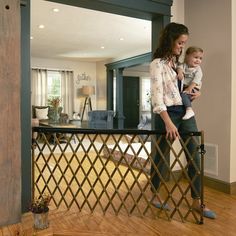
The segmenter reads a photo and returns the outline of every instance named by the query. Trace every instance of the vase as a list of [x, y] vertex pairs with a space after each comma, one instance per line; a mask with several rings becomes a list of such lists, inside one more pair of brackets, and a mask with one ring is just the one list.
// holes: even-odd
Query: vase
[[48, 210], [47, 212], [37, 213], [33, 213], [34, 219], [34, 228], [37, 229], [44, 229], [48, 228], [49, 224], [48, 215]]
[[58, 107], [53, 107], [52, 111], [51, 118], [50, 122], [53, 123], [59, 123], [60, 116]]

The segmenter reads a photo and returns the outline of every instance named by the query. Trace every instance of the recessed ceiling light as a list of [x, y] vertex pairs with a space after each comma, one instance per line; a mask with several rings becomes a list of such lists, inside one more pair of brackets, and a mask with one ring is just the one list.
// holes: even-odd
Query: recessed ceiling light
[[44, 25], [40, 25], [39, 24], [38, 28], [42, 29], [46, 27]]
[[33, 39], [35, 38], [32, 36], [30, 36], [31, 41]]
[[59, 9], [57, 8], [53, 8], [53, 10], [52, 8], [53, 12], [59, 12]]
[[105, 49], [105, 47], [103, 46], [101, 46], [101, 49]]
[[123, 41], [125, 39], [121, 37], [120, 40], [121, 41]]

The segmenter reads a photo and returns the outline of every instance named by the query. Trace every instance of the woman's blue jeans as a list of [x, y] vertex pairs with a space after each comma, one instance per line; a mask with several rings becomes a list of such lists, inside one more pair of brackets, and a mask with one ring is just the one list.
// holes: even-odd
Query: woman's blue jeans
[[[191, 138], [187, 145], [186, 144], [187, 149], [191, 156], [192, 156], [194, 152], [193, 161], [190, 161], [189, 155], [185, 154], [188, 164], [189, 162], [188, 169], [188, 176], [191, 180], [194, 187], [191, 187], [191, 197], [195, 199], [200, 198], [201, 194], [201, 190], [200, 167], [200, 155], [198, 151], [199, 139], [194, 139], [198, 141], [196, 142]], [[198, 132], [195, 117], [193, 117], [187, 120], [181, 120], [184, 114], [184, 110], [183, 113], [168, 112], [171, 119], [177, 128], [179, 132], [181, 137], [185, 143], [189, 137], [188, 133], [193, 132]], [[156, 151], [154, 158], [154, 162], [159, 171], [161, 175], [164, 179], [168, 173], [168, 168], [166, 164], [158, 151]], [[168, 163], [170, 151], [170, 146], [167, 142], [166, 138], [162, 135], [158, 134], [157, 136], [157, 140], [161, 139], [158, 145]], [[152, 188], [154, 191], [158, 191], [160, 186], [161, 181], [159, 176], [156, 170], [152, 164], [151, 171], [151, 176]], [[159, 133], [166, 133], [165, 125], [162, 119], [159, 114], [155, 114], [155, 130]]]

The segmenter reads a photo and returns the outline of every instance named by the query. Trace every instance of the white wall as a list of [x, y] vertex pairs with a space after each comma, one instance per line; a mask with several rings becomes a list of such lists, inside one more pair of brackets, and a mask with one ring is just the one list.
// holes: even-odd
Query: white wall
[[230, 164], [231, 155], [230, 150], [230, 145], [233, 140], [231, 138], [231, 110], [232, 106], [231, 91], [232, 87], [231, 84], [232, 80], [231, 69], [231, 54], [232, 50], [231, 43], [232, 38], [231, 31], [231, 0], [187, 0], [185, 3], [185, 24], [190, 28], [190, 37], [188, 45], [198, 45], [204, 49], [204, 57], [202, 66], [204, 74], [203, 81], [202, 95], [198, 100], [193, 103], [198, 123], [199, 130], [204, 130], [205, 134], [205, 143], [215, 144], [219, 147], [218, 175], [212, 177], [226, 182], [230, 182]]
[[98, 109], [102, 110], [107, 108], [107, 92], [106, 69], [105, 64], [109, 62], [106, 61], [102, 61], [104, 62], [98, 62], [97, 65], [97, 79], [96, 77], [97, 83], [97, 95], [96, 99], [97, 105], [97, 109]]
[[[83, 105], [83, 101], [85, 101], [80, 97], [79, 96], [79, 91], [78, 89], [82, 87], [84, 85], [94, 85], [96, 89], [96, 77], [97, 79], [96, 63], [92, 62], [86, 62], [63, 60], [58, 60], [42, 58], [31, 58], [31, 67], [51, 69], [57, 69], [70, 70], [74, 71], [74, 92], [75, 96], [74, 101], [74, 111], [76, 112], [80, 112]], [[84, 72], [90, 76], [92, 80], [88, 81], [82, 81], [78, 84], [76, 83], [76, 79], [78, 74], [84, 73]], [[96, 90], [94, 95], [91, 96], [93, 109], [96, 109]]]
[[173, 0], [173, 4], [171, 8], [171, 13], [172, 17], [171, 18], [171, 22], [175, 22], [182, 23], [183, 25], [184, 21], [184, 9], [185, 11], [184, 4], [184, 0]]

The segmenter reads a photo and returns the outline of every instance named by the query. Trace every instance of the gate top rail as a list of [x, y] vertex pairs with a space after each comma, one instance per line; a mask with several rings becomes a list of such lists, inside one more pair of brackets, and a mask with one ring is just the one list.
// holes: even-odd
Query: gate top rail
[[[53, 133], [69, 133], [76, 134], [74, 133], [93, 134], [144, 134], [148, 135], [155, 134], [163, 135], [166, 133], [164, 132], [159, 132], [155, 130], [151, 130], [131, 129], [95, 129], [85, 128], [57, 127], [35, 126], [37, 127], [32, 127], [32, 131], [37, 132], [41, 132], [46, 133], [44, 132]], [[196, 132], [195, 132], [179, 133], [183, 135], [196, 136], [201, 136], [203, 131], [198, 131]]]

